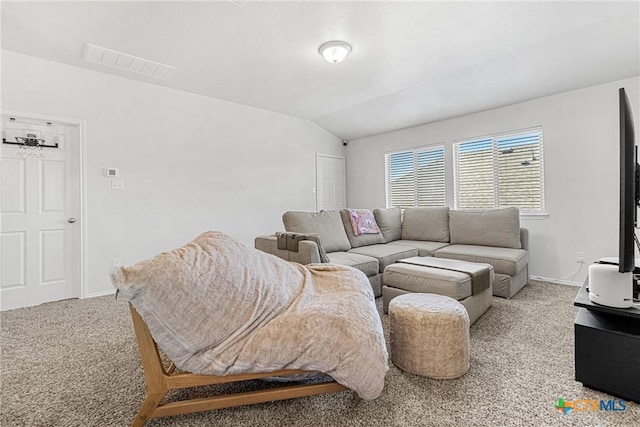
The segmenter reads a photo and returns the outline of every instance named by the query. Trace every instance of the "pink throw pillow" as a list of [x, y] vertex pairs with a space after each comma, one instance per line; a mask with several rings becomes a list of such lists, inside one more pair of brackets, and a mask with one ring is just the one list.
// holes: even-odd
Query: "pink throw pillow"
[[377, 225], [375, 218], [372, 211], [368, 209], [348, 209], [351, 225], [355, 236], [358, 236], [362, 234], [376, 234], [380, 233], [380, 229]]

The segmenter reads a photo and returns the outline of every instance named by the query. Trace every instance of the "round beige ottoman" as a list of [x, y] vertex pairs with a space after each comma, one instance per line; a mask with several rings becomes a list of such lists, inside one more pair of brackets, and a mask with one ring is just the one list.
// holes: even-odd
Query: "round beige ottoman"
[[394, 364], [404, 371], [436, 379], [450, 379], [459, 377], [466, 373], [469, 367], [469, 316], [464, 306], [452, 298], [435, 294], [415, 293], [398, 296], [390, 301], [389, 307], [391, 348], [391, 358]]

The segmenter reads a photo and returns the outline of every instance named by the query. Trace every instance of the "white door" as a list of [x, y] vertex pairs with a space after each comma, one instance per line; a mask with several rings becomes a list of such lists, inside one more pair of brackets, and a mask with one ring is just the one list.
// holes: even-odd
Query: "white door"
[[345, 161], [343, 157], [320, 154], [316, 154], [316, 185], [317, 189], [316, 196], [316, 207], [318, 211], [323, 210], [332, 210], [341, 209], [346, 207], [346, 190]]
[[[24, 118], [2, 115], [3, 140], [0, 159], [0, 211], [1, 215], [0, 238], [1, 279], [0, 284], [0, 309], [5, 310], [80, 296], [80, 277], [81, 235], [78, 221], [80, 217], [80, 161], [77, 155], [79, 148], [80, 130], [78, 125], [57, 124]], [[33, 144], [35, 139], [46, 145], [59, 145], [55, 148], [8, 144], [5, 142], [16, 142], [16, 137], [27, 138], [28, 144]]]

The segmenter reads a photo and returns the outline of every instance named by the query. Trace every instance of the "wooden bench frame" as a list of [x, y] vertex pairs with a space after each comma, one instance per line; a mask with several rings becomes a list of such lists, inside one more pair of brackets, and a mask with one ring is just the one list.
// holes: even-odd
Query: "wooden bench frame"
[[176, 373], [173, 362], [165, 369], [156, 345], [146, 324], [133, 305], [129, 304], [146, 382], [146, 396], [140, 408], [131, 425], [133, 427], [143, 426], [149, 419], [154, 418], [253, 404], [348, 390], [345, 386], [333, 381], [318, 383], [287, 385], [269, 389], [235, 393], [202, 398], [198, 398], [166, 403], [160, 403], [166, 395], [171, 390], [235, 382], [277, 376], [289, 375], [308, 372], [303, 370], [281, 370], [270, 372], [241, 374], [221, 376], [211, 375], [201, 375], [185, 372]]

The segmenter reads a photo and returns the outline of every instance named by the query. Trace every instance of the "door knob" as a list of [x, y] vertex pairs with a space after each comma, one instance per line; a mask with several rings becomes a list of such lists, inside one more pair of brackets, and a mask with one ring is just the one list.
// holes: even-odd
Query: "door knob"
[[72, 218], [68, 218], [68, 223], [74, 223], [76, 222], [76, 218], [70, 217]]

